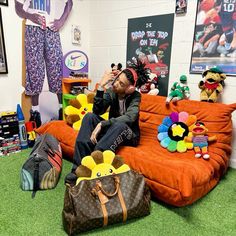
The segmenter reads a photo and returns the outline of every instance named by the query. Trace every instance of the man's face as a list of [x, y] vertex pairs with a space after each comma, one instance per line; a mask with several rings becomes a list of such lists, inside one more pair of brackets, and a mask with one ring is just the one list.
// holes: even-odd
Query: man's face
[[130, 83], [125, 74], [126, 73], [121, 73], [118, 77], [114, 83], [112, 88], [115, 93], [120, 94], [120, 95], [125, 94], [126, 89], [129, 87]]

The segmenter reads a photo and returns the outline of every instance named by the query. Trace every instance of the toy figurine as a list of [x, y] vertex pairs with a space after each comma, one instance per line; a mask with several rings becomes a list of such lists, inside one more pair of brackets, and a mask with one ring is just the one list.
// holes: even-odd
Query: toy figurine
[[76, 186], [82, 180], [88, 180], [102, 177], [110, 175], [123, 173], [129, 171], [130, 169], [128, 165], [124, 164], [124, 162], [121, 156], [117, 155], [115, 155], [115, 153], [110, 150], [106, 150], [102, 152], [97, 150], [93, 152], [90, 155], [83, 158], [80, 166], [78, 166], [75, 172], [78, 178], [76, 182]]
[[180, 82], [175, 82], [171, 88], [171, 90], [166, 100], [166, 102], [167, 106], [170, 102], [170, 101], [175, 102], [179, 101], [177, 100], [188, 99], [190, 96], [190, 91], [188, 86], [187, 85], [187, 77], [185, 75], [181, 75], [180, 78]]
[[193, 136], [191, 137], [185, 137], [185, 141], [192, 142], [193, 142], [194, 152], [195, 150], [195, 156], [196, 158], [200, 158], [202, 156], [205, 160], [209, 159], [210, 156], [208, 152], [208, 142], [210, 141], [214, 141], [217, 139], [216, 136], [212, 136], [210, 137], [207, 135], [205, 134], [209, 131], [208, 130], [205, 126], [204, 123], [198, 121], [193, 125], [192, 132]]
[[111, 65], [112, 73], [115, 75], [113, 76], [117, 76], [122, 70], [122, 65], [123, 64], [119, 63], [117, 65], [114, 63], [112, 63]]
[[203, 72], [202, 77], [204, 78], [204, 82], [203, 80], [200, 81], [198, 86], [201, 89], [200, 98], [201, 101], [212, 102], [216, 102], [220, 93], [222, 93], [224, 85], [224, 80], [226, 79], [226, 75], [217, 67], [214, 67], [210, 69]]

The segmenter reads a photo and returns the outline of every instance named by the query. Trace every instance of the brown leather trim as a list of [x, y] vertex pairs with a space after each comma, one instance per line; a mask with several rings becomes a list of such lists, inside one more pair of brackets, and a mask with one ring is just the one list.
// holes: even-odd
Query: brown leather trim
[[102, 214], [103, 212], [104, 221], [103, 226], [107, 226], [108, 222], [108, 215], [107, 210], [105, 204], [101, 204]]
[[123, 214], [123, 221], [124, 223], [127, 219], [127, 210], [125, 202], [121, 191], [119, 187], [118, 193], [118, 197], [122, 208]]
[[104, 220], [103, 222], [103, 226], [107, 226], [108, 222], [108, 214], [105, 204], [105, 202], [106, 204], [109, 200], [106, 195], [104, 195], [100, 188], [101, 184], [100, 180], [99, 180], [97, 181], [96, 182], [96, 186], [92, 189], [91, 193], [94, 195], [96, 195], [99, 199]]

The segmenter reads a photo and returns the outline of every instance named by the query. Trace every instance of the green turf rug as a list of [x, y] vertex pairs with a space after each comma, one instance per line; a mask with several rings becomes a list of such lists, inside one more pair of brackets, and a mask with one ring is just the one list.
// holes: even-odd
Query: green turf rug
[[[114, 225], [103, 229], [95, 230], [82, 235], [98, 235], [102, 236], [111, 235], [133, 236], [180, 235], [192, 236], [197, 235], [223, 235], [236, 236], [236, 170], [230, 168], [226, 175], [216, 187], [206, 196], [190, 206], [180, 208], [169, 206], [158, 201], [152, 201], [152, 205], [151, 214], [145, 218], [134, 220], [125, 224]], [[53, 236], [66, 235], [62, 226], [61, 214], [63, 207], [63, 201], [65, 188], [64, 185], [64, 177], [70, 170], [72, 165], [70, 162], [63, 160], [63, 169], [60, 180], [56, 188], [52, 190], [38, 191], [34, 199], [31, 198], [31, 192], [22, 191], [20, 187], [20, 170], [30, 151], [29, 149], [16, 154], [12, 154], [7, 157], [0, 157], [0, 178], [1, 182], [0, 193], [0, 236], [33, 236], [37, 235], [42, 236]]]

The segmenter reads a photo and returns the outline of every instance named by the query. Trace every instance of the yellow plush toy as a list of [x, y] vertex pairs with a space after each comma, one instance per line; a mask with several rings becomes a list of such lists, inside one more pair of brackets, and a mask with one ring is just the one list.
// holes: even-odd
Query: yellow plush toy
[[[66, 122], [70, 125], [76, 130], [79, 130], [82, 122], [83, 117], [89, 112], [92, 112], [93, 108], [93, 105], [94, 93], [92, 93], [87, 95], [83, 94], [79, 94], [75, 99], [71, 99], [69, 102], [70, 105], [66, 107], [64, 111], [65, 115]], [[108, 118], [108, 112], [107, 112], [100, 116], [103, 118], [107, 120]]]
[[117, 174], [129, 171], [130, 169], [128, 165], [124, 164], [123, 159], [110, 150], [107, 150], [103, 152], [99, 151], [95, 151], [89, 156], [84, 157], [82, 160], [81, 165], [77, 168], [75, 172], [78, 178], [76, 182], [76, 186], [80, 181], [84, 180], [88, 180], [114, 174]]
[[200, 98], [201, 101], [213, 102], [217, 102], [218, 97], [220, 93], [222, 93], [224, 85], [224, 80], [226, 79], [226, 75], [217, 67], [214, 67], [210, 69], [203, 72], [202, 76], [204, 79], [204, 81], [200, 81], [198, 86], [201, 89]]

